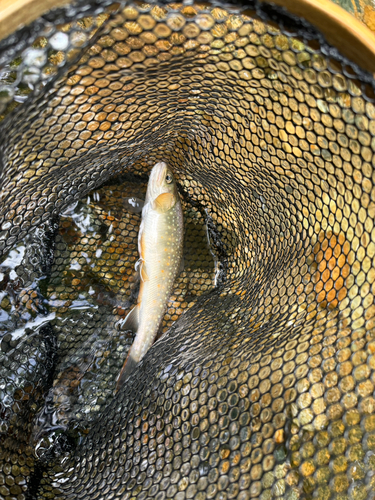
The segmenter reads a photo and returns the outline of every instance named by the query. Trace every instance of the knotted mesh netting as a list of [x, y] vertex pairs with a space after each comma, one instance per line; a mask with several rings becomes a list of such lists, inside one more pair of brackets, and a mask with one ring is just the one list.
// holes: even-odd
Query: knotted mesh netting
[[[0, 82], [1, 217], [0, 458], [0, 497], [6, 500], [63, 499], [176, 499], [316, 499], [365, 500], [375, 498], [375, 335], [374, 322], [375, 190], [374, 186], [375, 114], [373, 78], [328, 45], [315, 27], [281, 9], [253, 1], [246, 4], [83, 1], [52, 11], [0, 43], [2, 71]], [[116, 379], [135, 335], [120, 326], [137, 298], [139, 283], [134, 267], [138, 257], [137, 239], [141, 215], [139, 206], [145, 195], [150, 170], [157, 161], [166, 161], [176, 177], [185, 219], [184, 264], [176, 280], [157, 341], [116, 395]]]

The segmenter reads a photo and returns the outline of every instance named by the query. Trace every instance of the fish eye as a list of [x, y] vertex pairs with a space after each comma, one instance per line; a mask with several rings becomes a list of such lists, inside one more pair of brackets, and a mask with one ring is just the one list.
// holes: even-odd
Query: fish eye
[[165, 178], [165, 179], [168, 184], [172, 182], [173, 180], [173, 179], [172, 175], [168, 173]]

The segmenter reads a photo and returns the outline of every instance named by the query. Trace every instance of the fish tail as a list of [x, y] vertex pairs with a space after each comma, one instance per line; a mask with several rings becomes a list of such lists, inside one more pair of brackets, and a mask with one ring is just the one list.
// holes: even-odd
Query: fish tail
[[124, 363], [117, 380], [116, 388], [116, 392], [118, 392], [128, 377], [134, 370], [136, 367], [138, 363], [132, 356], [130, 351]]

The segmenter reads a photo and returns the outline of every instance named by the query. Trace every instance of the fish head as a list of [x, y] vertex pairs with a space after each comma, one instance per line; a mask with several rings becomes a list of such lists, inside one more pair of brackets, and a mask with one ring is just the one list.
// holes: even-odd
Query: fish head
[[152, 169], [149, 180], [147, 189], [146, 198], [146, 203], [155, 199], [162, 194], [168, 193], [172, 194], [177, 198], [177, 187], [176, 182], [174, 176], [172, 172], [165, 162], [158, 162]]

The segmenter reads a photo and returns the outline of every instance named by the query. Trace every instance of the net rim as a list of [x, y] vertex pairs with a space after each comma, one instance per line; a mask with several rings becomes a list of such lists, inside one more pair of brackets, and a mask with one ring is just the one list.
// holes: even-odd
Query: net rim
[[[329, 0], [273, 0], [271, 4], [266, 0], [258, 0], [265, 7], [272, 4], [284, 9], [290, 14], [303, 18], [318, 29], [332, 46], [338, 48], [343, 55], [363, 69], [375, 75], [375, 34], [360, 21], [341, 7]], [[24, 26], [28, 26], [53, 9], [58, 8], [68, 8], [74, 3], [67, 0], [0, 0], [0, 41], [13, 37], [18, 30], [22, 30]], [[240, 4], [251, 9], [252, 2], [246, 2], [236, 0], [232, 3]], [[160, 3], [170, 3], [164, 1]]]
[[22, 27], [28, 25], [52, 9], [59, 7], [66, 7], [73, 2], [69, 0], [0, 0], [0, 41], [10, 36]]

